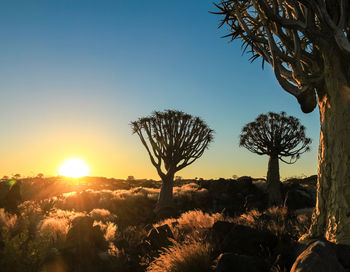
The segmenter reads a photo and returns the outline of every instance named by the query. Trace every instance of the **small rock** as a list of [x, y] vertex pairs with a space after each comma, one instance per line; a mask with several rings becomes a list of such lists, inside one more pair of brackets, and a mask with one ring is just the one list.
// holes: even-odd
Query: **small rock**
[[169, 225], [166, 224], [161, 226], [151, 229], [148, 234], [146, 240], [150, 245], [153, 250], [156, 250], [167, 246], [171, 244], [171, 243], [168, 238], [174, 238], [173, 234], [169, 226]]
[[230, 252], [231, 253], [225, 253], [221, 254], [218, 258], [216, 268], [215, 266], [214, 272], [230, 272], [234, 271], [255, 272], [267, 271], [267, 266], [263, 259], [256, 257], [241, 255]]
[[290, 209], [294, 210], [307, 208], [316, 206], [315, 205], [316, 201], [315, 197], [311, 196], [308, 192], [299, 188], [298, 189], [294, 189], [287, 192], [284, 203], [284, 206]]
[[257, 256], [268, 249], [270, 252], [276, 247], [277, 243], [277, 237], [270, 232], [257, 230], [243, 225], [235, 225], [225, 237], [222, 242], [220, 246], [220, 252], [233, 252], [239, 254], [243, 254], [253, 256]]
[[108, 248], [108, 244], [104, 238], [103, 233], [99, 226], [93, 226], [93, 219], [88, 216], [82, 216], [75, 218], [72, 222], [72, 226], [67, 235], [66, 248], [78, 257], [82, 257], [87, 258], [91, 260], [95, 259], [99, 250], [103, 251]]

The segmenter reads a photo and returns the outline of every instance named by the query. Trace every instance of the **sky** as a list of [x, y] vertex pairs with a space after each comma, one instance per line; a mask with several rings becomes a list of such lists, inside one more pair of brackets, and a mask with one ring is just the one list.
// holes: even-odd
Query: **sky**
[[200, 117], [215, 131], [214, 140], [200, 159], [176, 174], [185, 178], [229, 178], [234, 175], [260, 177], [266, 176], [268, 157], [254, 154], [238, 145], [240, 131], [245, 124], [252, 121], [261, 113], [285, 111], [289, 115], [296, 116], [306, 128], [306, 135], [312, 139], [311, 151], [305, 154], [293, 165], [280, 164], [281, 178], [316, 174], [319, 137], [319, 113], [317, 109], [311, 114], [303, 114], [295, 98], [281, 89], [268, 65], [262, 70], [260, 60], [250, 64], [248, 55], [242, 53], [240, 41], [231, 42], [221, 37], [229, 32], [225, 27], [218, 29], [221, 17], [208, 12], [217, 10], [212, 0], [191, 1], [147, 0], [0, 0], [0, 111], [0, 176], [18, 173], [24, 176], [34, 176], [39, 173], [49, 176], [55, 176], [62, 162], [69, 158], [82, 158], [90, 166], [90, 176], [122, 178], [132, 175], [136, 178], [160, 179], [137, 135], [132, 134], [130, 122], [149, 115], [155, 110], [175, 109]]

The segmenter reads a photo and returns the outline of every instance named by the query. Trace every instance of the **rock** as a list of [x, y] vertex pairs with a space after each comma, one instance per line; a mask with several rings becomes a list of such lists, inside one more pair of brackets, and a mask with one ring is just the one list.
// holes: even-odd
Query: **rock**
[[218, 221], [216, 222], [215, 222], [211, 230], [211, 236], [214, 246], [215, 249], [219, 249], [222, 243], [226, 236], [236, 224], [225, 221]]
[[164, 207], [160, 208], [156, 207], [156, 210], [155, 208], [154, 212], [156, 215], [156, 217], [157, 221], [158, 221], [169, 218], [175, 217], [179, 214], [178, 213], [175, 208], [176, 207], [170, 206], [168, 207]]
[[337, 244], [339, 245], [335, 245], [335, 249], [337, 254], [338, 260], [344, 268], [348, 271], [350, 271], [350, 246], [346, 245]]
[[317, 175], [313, 175], [309, 177], [307, 177], [302, 179], [301, 182], [302, 184], [311, 185], [315, 187], [317, 183]]
[[246, 209], [260, 209], [265, 207], [266, 198], [265, 193], [252, 183], [252, 178], [248, 177], [244, 177], [237, 180], [229, 180], [201, 182], [200, 184], [201, 188], [204, 188], [208, 190], [208, 195], [211, 199], [213, 204], [212, 207], [215, 212], [220, 212], [225, 209], [225, 215], [235, 216], [246, 211]]
[[305, 190], [299, 188], [288, 191], [285, 198], [284, 205], [286, 207], [290, 210], [302, 209], [312, 207], [314, 207], [316, 202], [316, 198], [314, 196], [310, 195], [310, 193]]
[[338, 245], [335, 245], [336, 252], [338, 260], [347, 271], [350, 271], [350, 246], [348, 245], [336, 244]]
[[217, 262], [217, 264], [214, 270], [216, 272], [228, 272], [237, 271], [252, 272], [256, 272], [267, 271], [267, 265], [264, 261], [264, 260], [258, 257], [247, 256], [245, 255], [241, 255], [230, 252], [231, 253], [224, 253], [219, 256]]
[[271, 271], [290, 271], [290, 270], [294, 263], [297, 257], [305, 250], [307, 246], [303, 244], [297, 243], [293, 243], [293, 244], [286, 246], [282, 249], [282, 252], [278, 255]]
[[163, 247], [166, 247], [172, 243], [169, 240], [169, 238], [174, 238], [173, 234], [169, 226], [169, 225], [166, 224], [155, 228], [152, 228], [149, 232], [146, 239], [146, 243], [147, 241], [151, 247], [151, 249], [155, 250], [159, 249]]
[[93, 219], [88, 216], [81, 216], [75, 218], [72, 222], [72, 226], [67, 235], [66, 245], [65, 249], [66, 249], [73, 253], [77, 258], [86, 258], [90, 261], [94, 260], [97, 256], [98, 251], [104, 251], [108, 249], [108, 244], [104, 238], [103, 233], [99, 226], [93, 226]]
[[275, 248], [277, 244], [277, 237], [270, 232], [257, 230], [243, 225], [238, 225], [231, 223], [232, 228], [228, 231], [230, 226], [229, 224], [218, 226], [214, 230], [214, 248], [219, 252], [230, 252], [247, 255], [253, 256], [257, 256], [268, 249], [271, 252], [273, 248]]
[[346, 271], [337, 258], [335, 246], [331, 243], [324, 241], [316, 241], [307, 247], [307, 249], [300, 254], [294, 263], [292, 267], [291, 272], [311, 272], [315, 271], [320, 272], [344, 272]]
[[252, 177], [248, 176], [242, 176], [238, 178], [237, 179], [238, 182], [243, 182], [252, 183], [253, 179]]

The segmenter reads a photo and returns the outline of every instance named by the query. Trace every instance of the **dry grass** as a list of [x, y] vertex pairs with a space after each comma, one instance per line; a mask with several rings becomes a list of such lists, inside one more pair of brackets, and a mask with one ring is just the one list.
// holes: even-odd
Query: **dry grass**
[[59, 247], [63, 246], [63, 245], [66, 240], [66, 236], [68, 232], [69, 227], [68, 220], [64, 218], [58, 218], [50, 217], [41, 221], [41, 223], [39, 226], [39, 232], [40, 236], [44, 236], [48, 237], [51, 241]]
[[296, 217], [292, 214], [288, 213], [287, 208], [283, 207], [272, 207], [267, 210], [260, 212], [256, 210], [252, 210], [235, 218], [234, 221], [235, 223], [245, 225], [256, 229], [263, 230], [267, 230], [273, 233], [279, 237], [287, 235], [297, 240], [299, 238], [307, 231], [310, 225], [311, 221], [311, 217], [306, 215], [302, 213]]
[[174, 218], [170, 218], [160, 221], [153, 226], [156, 227], [161, 226], [165, 224], [169, 225], [170, 228], [173, 233], [176, 240], [184, 240], [188, 237], [195, 237], [199, 239], [203, 238], [216, 221], [232, 221], [233, 219], [228, 217], [224, 217], [222, 213], [217, 213], [209, 214], [211, 213], [206, 213], [200, 210], [191, 210], [180, 215], [180, 217], [176, 219]]
[[161, 252], [159, 257], [152, 262], [147, 269], [148, 272], [207, 272], [212, 271], [212, 266], [213, 264], [211, 254], [211, 248], [210, 244], [202, 241], [186, 241], [185, 243], [181, 244], [173, 240], [173, 245], [166, 249]]
[[5, 211], [2, 207], [0, 210], [0, 230], [1, 228], [0, 234], [2, 230], [3, 231], [9, 231], [9, 230], [14, 228], [17, 222], [17, 215], [13, 215], [6, 212]]

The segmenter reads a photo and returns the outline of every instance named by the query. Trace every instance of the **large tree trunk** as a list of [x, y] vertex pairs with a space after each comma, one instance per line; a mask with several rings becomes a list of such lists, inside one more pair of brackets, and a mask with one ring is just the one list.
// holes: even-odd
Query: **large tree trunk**
[[308, 236], [315, 237], [324, 237], [332, 242], [350, 245], [350, 89], [349, 82], [350, 80], [340, 65], [340, 59], [336, 57], [336, 54], [331, 54], [326, 58], [325, 69], [325, 90], [318, 90], [318, 102], [320, 113], [320, 118], [321, 128], [319, 150], [319, 160], [316, 207], [313, 216], [313, 222]]
[[275, 205], [278, 206], [282, 204], [281, 189], [279, 170], [279, 160], [277, 155], [270, 155], [268, 164], [267, 179], [267, 185], [269, 206]]
[[159, 195], [156, 207], [154, 211], [158, 214], [159, 217], [165, 217], [172, 214], [174, 209], [173, 200], [173, 191], [174, 175], [169, 174], [162, 178], [162, 184]]

